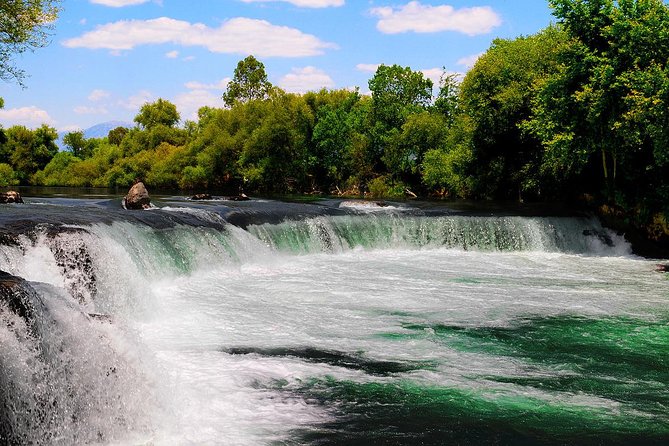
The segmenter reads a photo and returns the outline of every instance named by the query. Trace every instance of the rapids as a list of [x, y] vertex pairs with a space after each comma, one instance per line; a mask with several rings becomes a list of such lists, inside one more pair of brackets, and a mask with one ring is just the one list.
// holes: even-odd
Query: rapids
[[634, 256], [624, 237], [607, 230], [591, 217], [487, 212], [458, 212], [442, 207], [327, 200], [311, 204], [268, 201], [195, 203], [172, 197], [159, 200], [155, 209], [133, 212], [121, 211], [118, 199], [32, 198], [0, 209], [0, 270], [8, 274], [0, 275], [0, 444], [311, 445], [426, 444], [667, 444], [669, 436], [669, 281], [654, 269], [655, 261]]

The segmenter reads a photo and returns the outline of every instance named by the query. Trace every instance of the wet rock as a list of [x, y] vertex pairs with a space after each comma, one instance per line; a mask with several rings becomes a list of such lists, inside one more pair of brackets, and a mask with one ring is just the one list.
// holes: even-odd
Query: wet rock
[[60, 228], [58, 232], [47, 232], [47, 243], [65, 280], [65, 286], [72, 297], [82, 304], [90, 303], [97, 294], [97, 279], [93, 261], [83, 236], [88, 232], [78, 228]]
[[657, 264], [656, 267], [656, 271], [659, 272], [669, 272], [669, 264]]
[[609, 234], [596, 230], [584, 230], [582, 235], [587, 236], [596, 237], [605, 245], [609, 247], [613, 247], [615, 245]]
[[124, 199], [124, 204], [125, 208], [131, 210], [148, 209], [150, 206], [150, 197], [146, 188], [142, 181], [136, 181], [127, 194]]
[[18, 192], [14, 191], [7, 191], [9, 192], [0, 193], [0, 203], [4, 204], [13, 203], [24, 203], [21, 196]]
[[211, 200], [212, 198], [213, 197], [209, 194], [205, 193], [199, 193], [201, 194], [196, 194], [190, 197], [190, 200], [196, 201], [203, 200]]
[[241, 193], [240, 194], [235, 196], [227, 197], [227, 200], [232, 201], [247, 201], [251, 199], [246, 195], [247, 194]]
[[[41, 299], [27, 281], [21, 278], [0, 270], [0, 302], [4, 303], [9, 310], [24, 319], [29, 330], [32, 335], [37, 335], [37, 329], [36, 318], [38, 314], [44, 311], [44, 307]], [[0, 306], [0, 311], [2, 311], [2, 306]]]

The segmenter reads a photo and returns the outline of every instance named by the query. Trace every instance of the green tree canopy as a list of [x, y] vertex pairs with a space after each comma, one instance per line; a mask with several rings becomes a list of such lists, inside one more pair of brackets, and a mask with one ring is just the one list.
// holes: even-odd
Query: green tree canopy
[[15, 56], [48, 45], [49, 32], [58, 14], [57, 0], [1, 0], [0, 5], [0, 79], [7, 81], [17, 81], [21, 83], [25, 76], [25, 72], [14, 64]]
[[145, 129], [151, 129], [159, 125], [167, 127], [174, 127], [178, 124], [180, 117], [175, 104], [163, 99], [159, 99], [152, 103], [147, 103], [142, 106], [139, 113], [133, 120]]
[[127, 128], [120, 126], [109, 131], [108, 135], [108, 139], [109, 143], [119, 146], [128, 132]]
[[427, 107], [431, 102], [433, 84], [431, 80], [424, 77], [423, 72], [413, 71], [408, 67], [402, 67], [398, 65], [387, 66], [382, 64], [369, 82], [369, 87], [372, 93], [372, 101], [373, 112], [376, 118], [391, 128], [400, 128], [407, 116]]
[[264, 64], [256, 59], [253, 55], [249, 55], [244, 59], [239, 61], [235, 69], [233, 78], [229, 83], [223, 97], [225, 104], [230, 107], [239, 102], [246, 102], [259, 99], [266, 99], [272, 89], [272, 85], [268, 80], [265, 70]]
[[615, 199], [616, 190], [639, 191], [641, 196], [650, 196], [663, 187], [669, 163], [669, 8], [662, 0], [553, 0], [554, 13], [574, 43], [561, 52], [562, 69], [549, 78], [535, 99], [533, 117], [527, 124], [527, 128], [542, 141], [546, 151], [544, 168], [563, 178], [572, 178], [579, 174], [602, 186], [610, 199]]
[[516, 198], [520, 192], [531, 190], [536, 182], [543, 149], [539, 141], [521, 131], [520, 124], [531, 116], [533, 99], [536, 95], [537, 87], [543, 80], [558, 70], [560, 66], [559, 56], [561, 49], [568, 45], [568, 39], [565, 33], [556, 27], [550, 27], [532, 36], [520, 37], [512, 40], [496, 39], [492, 45], [467, 74], [461, 85], [460, 107], [462, 112], [472, 119], [473, 157], [472, 174], [477, 180], [476, 195], [489, 198]]

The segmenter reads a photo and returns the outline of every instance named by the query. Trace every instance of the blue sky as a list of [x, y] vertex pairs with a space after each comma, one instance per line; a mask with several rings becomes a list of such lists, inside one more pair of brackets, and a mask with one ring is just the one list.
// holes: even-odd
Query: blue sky
[[62, 0], [62, 11], [53, 31], [51, 45], [16, 59], [17, 64], [29, 73], [24, 90], [14, 83], [0, 83], [0, 95], [5, 101], [5, 108], [0, 111], [0, 122], [4, 127], [19, 124], [34, 128], [45, 122], [61, 131], [87, 128], [98, 123], [114, 120], [131, 122], [143, 103], [163, 97], [177, 104], [183, 120], [193, 118], [201, 105], [223, 107], [221, 97], [238, 61], [251, 53], [264, 63], [271, 82], [289, 91], [298, 92], [328, 88], [360, 87], [361, 92], [367, 92], [367, 83], [378, 64], [397, 64], [421, 71], [437, 81], [443, 67], [450, 72], [463, 73], [496, 37], [511, 38], [536, 32], [553, 21], [547, 1], [541, 0], [231, 0]]

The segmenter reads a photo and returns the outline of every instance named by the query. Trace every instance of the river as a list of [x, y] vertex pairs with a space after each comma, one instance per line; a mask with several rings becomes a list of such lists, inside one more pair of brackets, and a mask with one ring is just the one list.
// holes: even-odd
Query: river
[[[628, 243], [587, 216], [536, 216], [489, 212], [465, 213], [438, 206], [329, 200], [308, 204], [267, 200], [190, 202], [179, 197], [163, 197], [150, 211], [123, 211], [118, 199], [46, 197], [0, 208], [0, 270], [23, 279], [0, 303], [0, 444], [282, 445], [601, 444], [667, 444], [669, 433], [669, 280], [655, 269], [655, 261], [634, 256]], [[16, 299], [31, 311], [17, 311]]]

